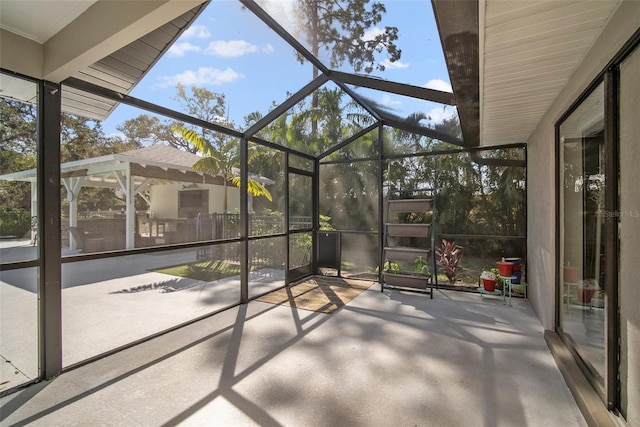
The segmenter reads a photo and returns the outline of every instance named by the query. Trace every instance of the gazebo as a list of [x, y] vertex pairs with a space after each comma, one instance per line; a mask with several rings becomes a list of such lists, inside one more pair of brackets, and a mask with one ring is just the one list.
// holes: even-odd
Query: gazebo
[[[221, 202], [224, 180], [223, 176], [212, 176], [192, 169], [193, 164], [201, 158], [197, 155], [165, 145], [154, 145], [124, 152], [64, 163], [60, 164], [61, 172], [61, 183], [66, 191], [66, 197], [69, 202], [69, 227], [72, 231], [78, 224], [78, 198], [83, 187], [107, 188], [121, 192], [124, 196], [125, 238], [125, 249], [135, 248], [135, 222], [136, 216], [135, 199], [138, 195], [153, 207], [150, 189], [155, 186], [167, 187], [169, 192], [176, 192], [175, 185], [192, 187], [195, 183], [221, 197], [209, 197], [209, 208], [215, 211], [221, 209]], [[0, 179], [10, 181], [25, 181], [31, 183], [32, 204], [31, 209], [32, 216], [37, 216], [37, 195], [35, 183], [37, 175], [37, 169], [31, 169], [0, 176]], [[265, 185], [274, 184], [273, 180], [253, 174], [249, 178]], [[69, 235], [70, 249], [75, 250], [79, 244], [77, 236]], [[238, 190], [234, 188], [231, 207], [238, 205]], [[156, 207], [161, 201], [155, 200]]]

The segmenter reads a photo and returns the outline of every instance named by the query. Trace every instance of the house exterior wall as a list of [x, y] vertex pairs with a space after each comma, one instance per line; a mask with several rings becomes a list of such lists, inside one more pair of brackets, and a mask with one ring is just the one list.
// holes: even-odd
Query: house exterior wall
[[[183, 189], [182, 184], [169, 184], [165, 185], [155, 185], [150, 188], [150, 211], [154, 213], [157, 218], [178, 218], [178, 192]], [[209, 189], [209, 213], [222, 213], [224, 202], [224, 187], [219, 185], [197, 184], [199, 189]], [[239, 189], [232, 186], [227, 187], [228, 195], [228, 210], [231, 212], [239, 211], [240, 203]]]
[[556, 242], [555, 227], [556, 222], [555, 189], [555, 124], [560, 118], [587, 88], [624, 44], [634, 33], [640, 24], [640, 1], [624, 1], [615, 12], [599, 37], [529, 138], [527, 146], [528, 166], [528, 209], [527, 213], [528, 229], [528, 267], [530, 272], [528, 279], [531, 303], [546, 330], [554, 328]]
[[[555, 172], [556, 156], [555, 125], [561, 117], [579, 97], [640, 27], [640, 1], [624, 1], [614, 13], [599, 37], [542, 119], [528, 140], [528, 209], [527, 213], [528, 229], [528, 277], [530, 301], [545, 329], [553, 330], [555, 325], [556, 283], [556, 189]], [[640, 291], [637, 285], [640, 269], [637, 262], [638, 244], [640, 240], [640, 219], [631, 217], [622, 220], [621, 237], [620, 293], [622, 308], [621, 318], [622, 358], [621, 372], [622, 378], [622, 407], [629, 425], [640, 426], [640, 359], [635, 350], [640, 348], [640, 317], [637, 312]], [[621, 210], [640, 211], [640, 197], [638, 163], [640, 152], [638, 141], [640, 126], [637, 116], [639, 110], [640, 64], [637, 51], [632, 58], [628, 58], [627, 71], [623, 71], [621, 92], [629, 92], [621, 100], [621, 163], [620, 190]], [[633, 118], [625, 117], [624, 109], [628, 114], [634, 114]]]
[[620, 195], [620, 273], [619, 277], [620, 291], [620, 322], [621, 350], [620, 371], [622, 408], [631, 426], [640, 426], [640, 350], [640, 312], [638, 308], [640, 300], [640, 286], [638, 280], [640, 276], [640, 265], [637, 260], [640, 237], [640, 183], [640, 122], [638, 118], [640, 110], [640, 48], [636, 48], [635, 52], [621, 64], [620, 75]]

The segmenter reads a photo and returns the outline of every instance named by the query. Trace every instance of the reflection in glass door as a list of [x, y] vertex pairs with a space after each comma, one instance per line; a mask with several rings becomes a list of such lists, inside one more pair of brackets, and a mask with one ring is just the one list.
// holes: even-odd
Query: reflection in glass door
[[605, 304], [605, 238], [606, 234], [604, 205], [606, 186], [604, 130], [604, 89], [601, 83], [560, 125], [561, 241], [561, 294], [563, 305], [560, 311], [560, 328], [601, 385], [605, 376]]
[[39, 252], [37, 183], [38, 131], [38, 84], [0, 73], [0, 86], [4, 89], [0, 95], [0, 124], [3, 142], [0, 151], [0, 262], [3, 268], [0, 272], [0, 391], [7, 390], [38, 378], [39, 374], [38, 332]]

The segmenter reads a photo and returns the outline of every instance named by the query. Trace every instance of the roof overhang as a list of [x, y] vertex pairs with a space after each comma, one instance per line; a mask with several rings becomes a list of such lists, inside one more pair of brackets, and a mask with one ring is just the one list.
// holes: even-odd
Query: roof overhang
[[[24, 75], [53, 82], [61, 82], [71, 76], [127, 95], [206, 7], [207, 0], [162, 0], [148, 1], [140, 0], [120, 1], [98, 0], [31, 1], [3, 0], [0, 4], [0, 49], [2, 53], [2, 68]], [[63, 91], [62, 104], [63, 111], [103, 121], [117, 106], [118, 102], [70, 89]], [[1, 79], [0, 85], [3, 95], [27, 102], [33, 101], [32, 90], [28, 86], [23, 92], [16, 84], [4, 85], [9, 79]]]
[[526, 142], [592, 46], [621, 2], [620, 0], [603, 1], [553, 2], [538, 0], [524, 1], [476, 0], [432, 0], [452, 85], [456, 98], [465, 143], [466, 147], [503, 145]]

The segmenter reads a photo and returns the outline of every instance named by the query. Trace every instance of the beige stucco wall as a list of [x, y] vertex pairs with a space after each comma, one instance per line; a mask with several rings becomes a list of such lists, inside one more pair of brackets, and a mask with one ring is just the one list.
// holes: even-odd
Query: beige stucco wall
[[[528, 249], [530, 300], [545, 329], [554, 329], [556, 241], [555, 228], [555, 124], [562, 115], [597, 76], [640, 26], [640, 1], [624, 1], [615, 13], [596, 42], [538, 125], [528, 141]], [[623, 405], [629, 425], [640, 426], [640, 356], [637, 350], [640, 346], [640, 314], [638, 314], [640, 266], [637, 261], [638, 247], [640, 240], [640, 218], [629, 217], [622, 219], [620, 283], [621, 304], [622, 350], [621, 370], [623, 385]], [[621, 129], [621, 211], [640, 212], [640, 166], [640, 122], [637, 115], [640, 110], [640, 56], [637, 52], [625, 64], [627, 71], [623, 69], [621, 97], [622, 118]]]
[[620, 187], [621, 191], [620, 206], [620, 273], [619, 277], [620, 293], [620, 316], [621, 354], [620, 369], [622, 388], [622, 408], [625, 413], [630, 426], [640, 426], [640, 281], [640, 265], [637, 260], [640, 249], [640, 201], [640, 159], [640, 100], [640, 48], [636, 48], [633, 54], [622, 63], [620, 73]]
[[613, 57], [640, 26], [640, 1], [626, 0], [619, 7], [610, 19], [602, 33], [557, 98], [546, 113], [528, 140], [528, 189], [528, 209], [527, 213], [528, 229], [528, 277], [530, 301], [545, 329], [553, 329], [555, 322], [555, 265], [556, 261], [555, 246], [556, 239], [555, 230], [556, 217], [555, 212], [555, 124], [571, 105], [604, 68]]

